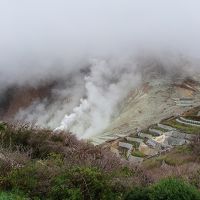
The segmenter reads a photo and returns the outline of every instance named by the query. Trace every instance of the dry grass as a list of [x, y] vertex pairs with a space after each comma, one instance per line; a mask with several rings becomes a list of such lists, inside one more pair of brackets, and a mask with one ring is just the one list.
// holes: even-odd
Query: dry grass
[[200, 110], [200, 106], [193, 108], [187, 111], [182, 115], [186, 116], [196, 116]]
[[199, 156], [194, 155], [192, 151], [190, 146], [186, 145], [182, 146], [180, 146], [173, 149], [169, 152], [163, 155], [160, 155], [160, 156], [145, 160], [145, 161], [143, 164], [143, 166], [147, 169], [151, 169], [156, 168], [161, 166], [163, 162], [170, 166], [179, 166], [185, 163], [194, 162], [196, 162], [198, 157]]
[[80, 140], [78, 140], [73, 134], [63, 132], [58, 134], [53, 132], [49, 130], [33, 128], [28, 125], [20, 124], [7, 124], [5, 130], [0, 132], [1, 143], [0, 145], [2, 149], [5, 149], [10, 152], [15, 152], [21, 154], [26, 154], [32, 159], [46, 159], [52, 153], [54, 153], [62, 155], [68, 166], [78, 165], [96, 167], [100, 168], [106, 171], [114, 170], [122, 166], [123, 162], [107, 149], [99, 146], [98, 147]]
[[[200, 169], [200, 165], [198, 163], [190, 162], [188, 163], [186, 163], [179, 166], [172, 166], [165, 164], [163, 164], [159, 167], [149, 170], [145, 170], [145, 171], [149, 178], [150, 176], [152, 181], [152, 182], [156, 182], [164, 178], [171, 177], [173, 177], [182, 178], [191, 182], [191, 184], [194, 179], [194, 175], [198, 173]], [[200, 183], [200, 181], [198, 182]], [[200, 184], [198, 185], [200, 186]]]

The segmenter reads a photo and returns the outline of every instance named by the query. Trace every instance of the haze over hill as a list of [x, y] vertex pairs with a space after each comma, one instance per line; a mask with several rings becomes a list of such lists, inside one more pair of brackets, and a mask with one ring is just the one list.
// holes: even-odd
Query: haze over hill
[[[200, 3], [196, 1], [182, 2], [177, 0], [164, 2], [154, 0], [150, 2], [143, 1], [104, 1], [98, 2], [87, 0], [83, 2], [79, 1], [35, 1], [27, 2], [22, 0], [18, 2], [4, 1], [0, 2], [0, 22], [1, 26], [0, 41], [0, 95], [0, 114], [2, 119], [27, 121], [45, 127], [64, 129], [68, 129], [80, 137], [89, 138], [102, 133], [109, 127], [115, 128], [120, 121], [119, 116], [125, 121], [129, 120], [129, 116], [121, 113], [122, 106], [131, 92], [142, 91], [148, 82], [154, 88], [158, 87], [155, 83], [158, 79], [166, 90], [168, 85], [174, 84], [178, 78], [183, 81], [188, 78], [195, 80], [199, 72], [200, 33], [199, 18], [199, 9]], [[149, 108], [153, 105], [145, 100], [144, 105]], [[146, 115], [144, 110], [141, 116]], [[154, 119], [154, 113], [150, 114]], [[139, 124], [133, 124], [135, 128]]]

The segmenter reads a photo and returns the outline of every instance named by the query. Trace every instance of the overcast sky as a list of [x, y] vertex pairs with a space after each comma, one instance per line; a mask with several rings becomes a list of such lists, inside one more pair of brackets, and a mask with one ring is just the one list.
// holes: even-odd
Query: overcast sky
[[199, 56], [200, 48], [200, 0], [16, 0], [0, 0], [0, 72], [11, 73], [15, 69], [23, 69], [37, 71], [42, 69], [46, 70], [55, 63], [64, 62], [70, 68], [71, 63], [92, 57], [98, 56], [123, 55], [129, 54], [142, 49], [164, 49], [174, 51], [179, 51], [188, 54]]
[[[182, 60], [170, 55], [179, 54], [200, 58], [200, 0], [0, 0], [0, 100], [2, 91], [12, 84], [20, 84], [24, 85], [31, 84], [35, 85], [47, 80], [64, 80], [63, 85], [51, 91], [55, 101], [51, 105], [47, 100], [36, 101], [27, 108], [18, 113], [20, 117], [15, 119], [25, 119], [31, 122], [37, 120], [41, 124], [55, 128], [59, 125], [62, 118], [61, 126], [79, 135], [90, 137], [90, 135], [100, 133], [110, 122], [113, 114], [117, 113], [118, 105], [128, 93], [132, 89], [138, 86], [142, 79], [140, 74], [142, 67], [149, 67], [149, 60], [143, 55], [153, 54], [167, 62], [157, 62], [171, 73], [175, 67], [179, 69], [176, 73], [182, 72], [184, 67]], [[73, 71], [89, 64], [90, 72], [85, 79], [85, 74]], [[199, 65], [184, 65], [194, 73], [196, 68], [200, 69]], [[139, 54], [144, 62], [144, 66], [133, 59]], [[66, 101], [69, 96], [73, 98], [69, 105]], [[92, 62], [87, 62], [91, 58], [98, 58]], [[84, 97], [84, 101], [79, 102], [80, 97]], [[157, 53], [163, 54], [159, 57]]]

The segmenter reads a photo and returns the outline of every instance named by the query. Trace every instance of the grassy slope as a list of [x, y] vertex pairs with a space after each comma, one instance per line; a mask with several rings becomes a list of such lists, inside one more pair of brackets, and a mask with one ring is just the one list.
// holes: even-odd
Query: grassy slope
[[174, 119], [170, 120], [162, 121], [163, 124], [170, 126], [179, 130], [186, 133], [191, 134], [200, 134], [200, 127], [198, 127], [182, 124], [177, 122], [176, 119]]

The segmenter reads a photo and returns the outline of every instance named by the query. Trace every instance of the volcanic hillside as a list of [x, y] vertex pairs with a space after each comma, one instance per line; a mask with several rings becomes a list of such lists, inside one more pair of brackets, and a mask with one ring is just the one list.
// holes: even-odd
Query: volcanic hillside
[[104, 142], [106, 140], [111, 140], [115, 138], [122, 137], [130, 134], [136, 131], [136, 129], [143, 129], [148, 127], [149, 125], [157, 123], [162, 119], [167, 118], [171, 116], [178, 115], [182, 113], [195, 106], [199, 106], [200, 90], [200, 83], [195, 79], [188, 78], [172, 80], [164, 78], [155, 78], [150, 81], [143, 82], [143, 85], [131, 91], [124, 101], [121, 104], [119, 113], [113, 118], [112, 122], [109, 127], [105, 130], [103, 134], [95, 137], [94, 141], [96, 144]]

